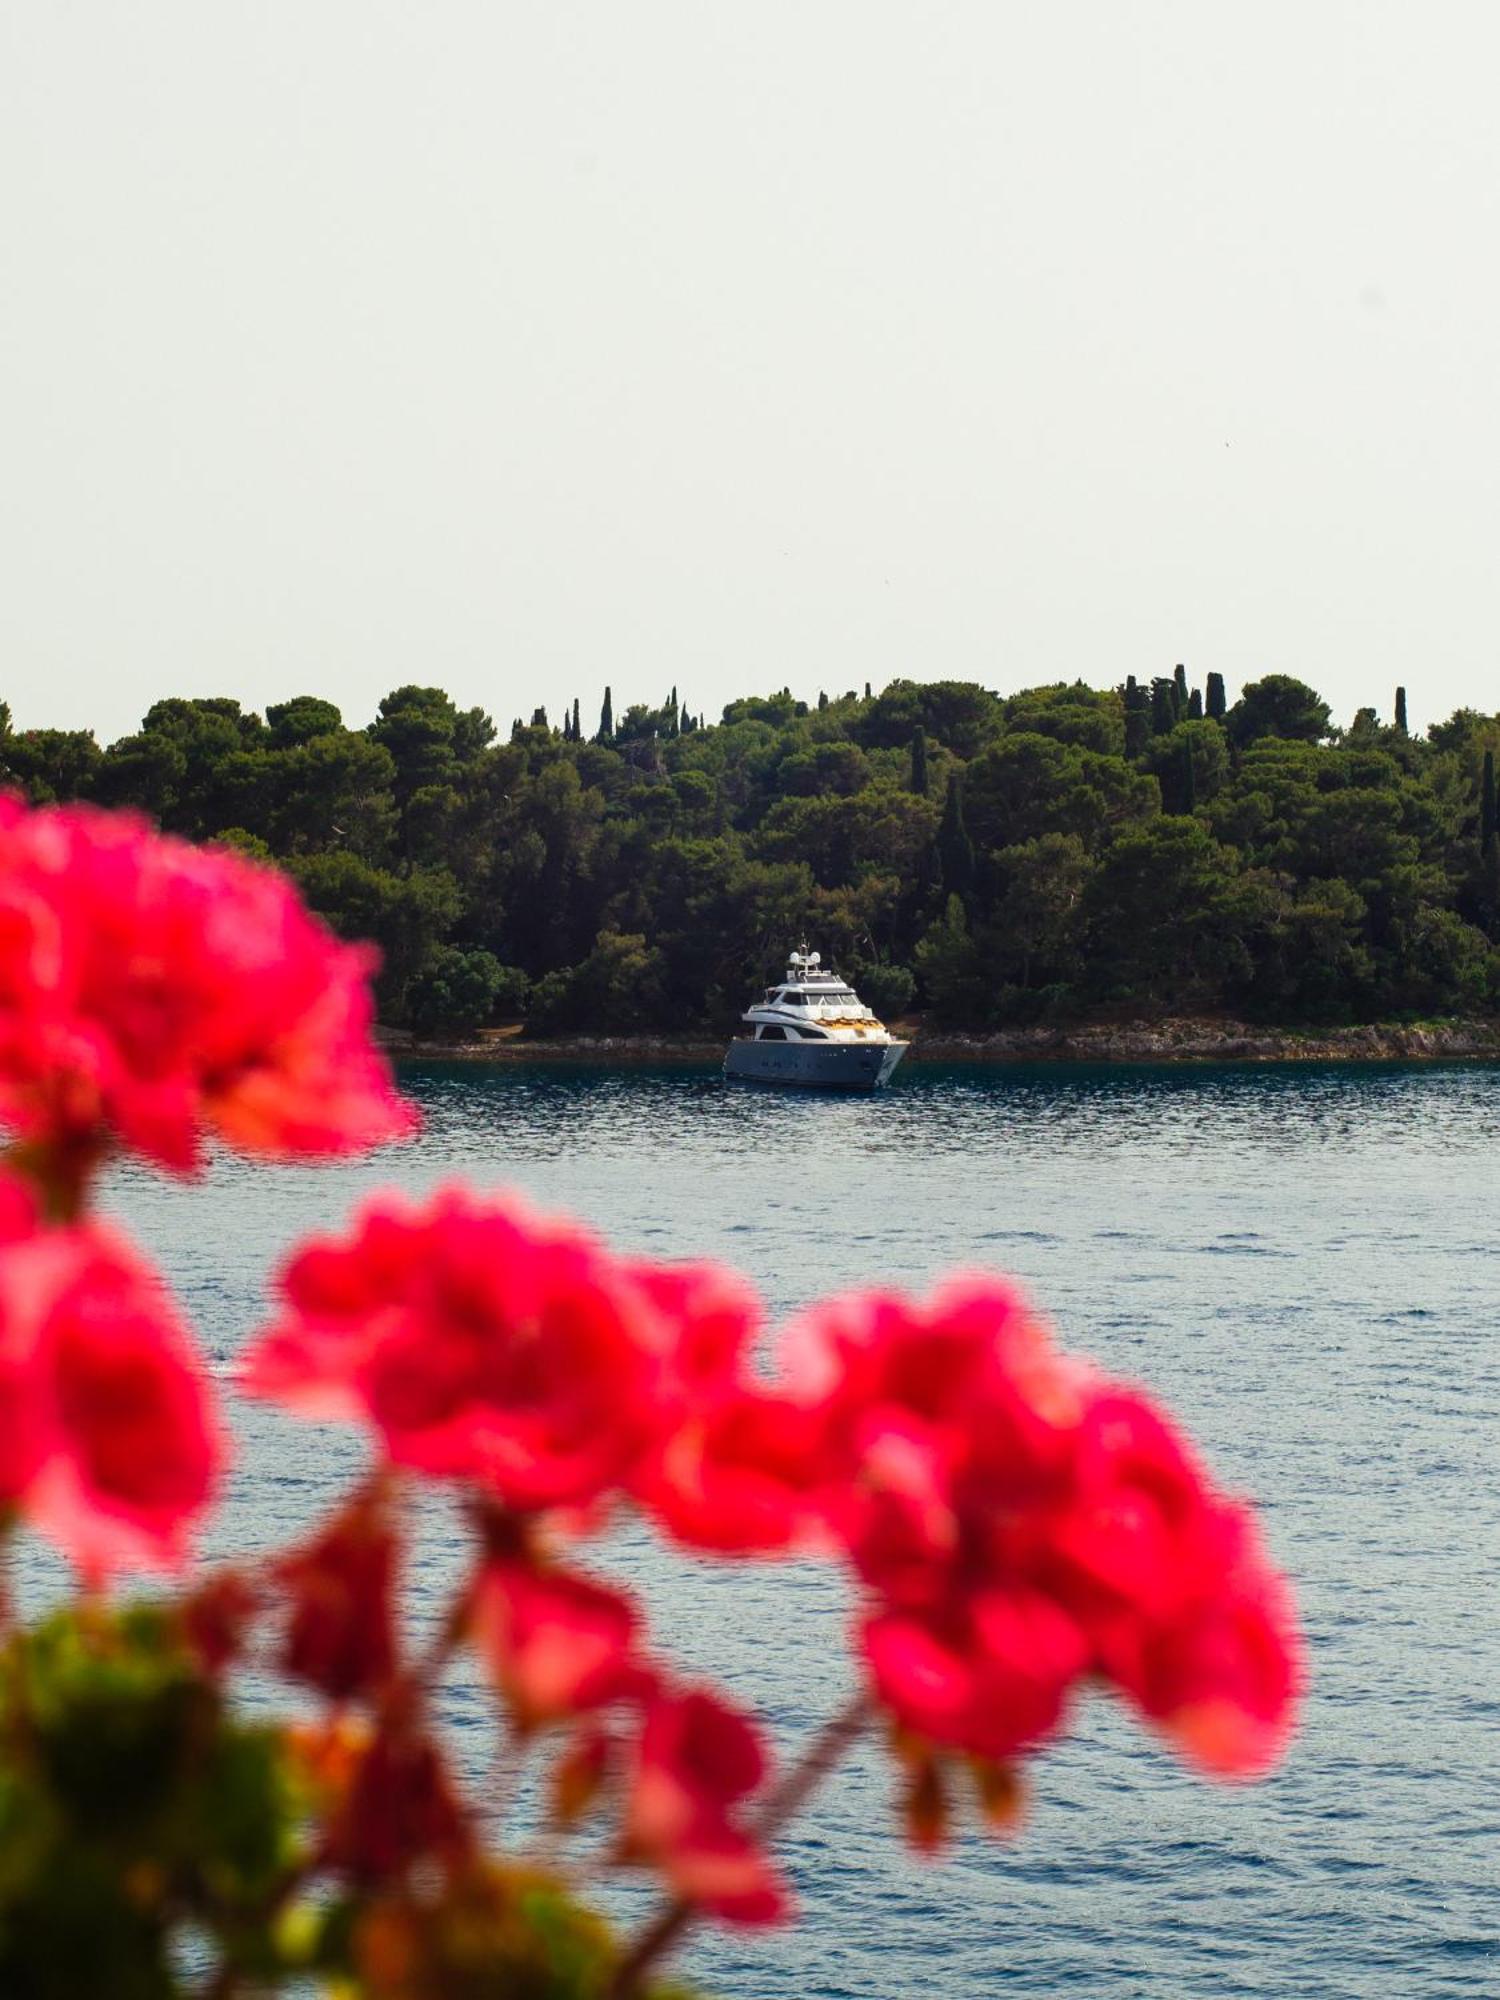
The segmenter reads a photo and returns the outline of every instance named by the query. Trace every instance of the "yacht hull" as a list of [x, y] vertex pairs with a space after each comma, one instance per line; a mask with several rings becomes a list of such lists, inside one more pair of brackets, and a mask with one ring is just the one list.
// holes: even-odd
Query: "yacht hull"
[[909, 1046], [900, 1040], [883, 1043], [794, 1043], [744, 1039], [730, 1043], [722, 1071], [726, 1079], [774, 1085], [845, 1091], [872, 1091], [887, 1083]]

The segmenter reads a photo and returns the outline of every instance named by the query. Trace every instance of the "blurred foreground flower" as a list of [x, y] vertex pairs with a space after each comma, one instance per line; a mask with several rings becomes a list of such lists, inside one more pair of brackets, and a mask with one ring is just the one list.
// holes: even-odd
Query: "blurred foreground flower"
[[157, 1276], [115, 1232], [93, 1222], [44, 1228], [25, 1185], [0, 1176], [0, 1501], [18, 1509], [94, 1582], [120, 1569], [176, 1566], [186, 1554], [187, 1538], [213, 1497], [225, 1455], [208, 1384], [191, 1338]]
[[1264, 1554], [1248, 1509], [1219, 1492], [1182, 1440], [1147, 1399], [1057, 1352], [1016, 1291], [997, 1280], [953, 1280], [923, 1303], [882, 1291], [848, 1295], [813, 1309], [786, 1335], [786, 1372], [822, 1418], [825, 1509], [870, 1593], [862, 1640], [877, 1690], [903, 1725], [938, 1743], [994, 1760], [1009, 1758], [1059, 1729], [1074, 1689], [1094, 1679], [1114, 1685], [1201, 1767], [1217, 1776], [1255, 1775], [1277, 1761], [1291, 1726], [1300, 1666], [1295, 1629], [1284, 1587]]
[[241, 1386], [311, 1416], [362, 1418], [375, 1426], [393, 1463], [446, 1479], [465, 1480], [517, 1510], [588, 1506], [617, 1489], [647, 1450], [693, 1396], [732, 1366], [739, 1326], [725, 1330], [722, 1295], [682, 1287], [668, 1312], [636, 1266], [613, 1256], [575, 1224], [539, 1216], [515, 1198], [485, 1197], [451, 1186], [420, 1206], [386, 1194], [368, 1203], [349, 1237], [312, 1242], [282, 1273], [283, 1311], [249, 1351]]
[[0, 796], [0, 1116], [27, 1140], [87, 1154], [114, 1138], [176, 1172], [194, 1168], [208, 1132], [244, 1151], [276, 1158], [357, 1152], [409, 1130], [413, 1123], [371, 1041], [370, 951], [338, 942], [304, 907], [283, 875], [226, 851], [200, 849], [154, 832], [137, 818], [73, 806], [28, 811], [14, 798]]

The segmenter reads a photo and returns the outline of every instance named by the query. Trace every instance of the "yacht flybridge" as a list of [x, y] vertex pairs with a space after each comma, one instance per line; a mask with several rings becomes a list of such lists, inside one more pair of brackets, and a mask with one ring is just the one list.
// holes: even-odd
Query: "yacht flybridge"
[[909, 1045], [893, 1037], [849, 985], [832, 970], [823, 970], [820, 954], [804, 949], [790, 953], [786, 976], [743, 1014], [741, 1029], [727, 1051], [723, 1072], [726, 1078], [777, 1084], [869, 1091], [887, 1083]]

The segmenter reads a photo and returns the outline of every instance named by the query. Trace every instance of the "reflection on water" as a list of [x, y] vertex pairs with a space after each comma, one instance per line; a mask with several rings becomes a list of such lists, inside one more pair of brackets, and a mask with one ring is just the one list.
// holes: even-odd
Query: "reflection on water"
[[[267, 1271], [296, 1234], [337, 1218], [359, 1191], [392, 1179], [415, 1189], [453, 1175], [520, 1185], [538, 1201], [580, 1211], [618, 1241], [660, 1254], [720, 1254], [748, 1270], [779, 1314], [829, 1288], [878, 1276], [916, 1284], [957, 1263], [999, 1266], [1025, 1279], [1070, 1344], [1154, 1384], [1195, 1428], [1224, 1478], [1261, 1497], [1275, 1549], [1298, 1578], [1313, 1642], [1315, 1685], [1301, 1744], [1287, 1770], [1264, 1788], [1227, 1792], [1198, 1785], [1103, 1702], [1079, 1713], [1071, 1740], [1037, 1768], [1033, 1819], [1011, 1848], [966, 1838], [939, 1870], [910, 1861], [889, 1836], [887, 1779], [878, 1759], [856, 1760], [788, 1847], [805, 1919], [775, 1941], [706, 1937], [693, 1962], [711, 1988], [754, 1999], [986, 1994], [1467, 1996], [1497, 1990], [1495, 1874], [1500, 1653], [1491, 1566], [1500, 1522], [1495, 1330], [1496, 1073], [1479, 1069], [910, 1069], [879, 1099], [832, 1099], [728, 1088], [710, 1071], [485, 1070], [433, 1064], [406, 1076], [428, 1120], [420, 1141], [360, 1167], [272, 1173], [222, 1161], [206, 1192], [169, 1187], [132, 1168], [116, 1175], [111, 1198], [170, 1273], [222, 1367], [257, 1312]], [[725, 1569], [666, 1560], [637, 1532], [610, 1553], [645, 1592], [675, 1651], [756, 1699], [774, 1730], [793, 1738], [837, 1701], [844, 1606], [835, 1582], [815, 1566]], [[244, 1449], [217, 1543], [254, 1546], [303, 1522], [359, 1460], [355, 1440], [252, 1409], [236, 1414]], [[485, 1766], [484, 1698], [463, 1684], [448, 1695], [448, 1718], [476, 1778]], [[423, 1558], [439, 1575], [455, 1557], [438, 1513]]]

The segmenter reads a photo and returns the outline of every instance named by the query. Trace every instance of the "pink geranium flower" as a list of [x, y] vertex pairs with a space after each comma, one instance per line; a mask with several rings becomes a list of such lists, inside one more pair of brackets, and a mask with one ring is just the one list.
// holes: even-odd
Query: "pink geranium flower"
[[759, 1924], [777, 1921], [786, 1911], [785, 1889], [753, 1836], [740, 1824], [737, 1813], [762, 1783], [767, 1765], [759, 1739], [748, 1720], [710, 1690], [673, 1690], [662, 1687], [645, 1704], [625, 1822], [625, 1851], [658, 1866], [676, 1894], [734, 1923]]
[[1262, 1553], [1247, 1511], [1220, 1493], [1184, 1442], [1145, 1396], [1109, 1382], [1057, 1352], [1015, 1291], [995, 1280], [959, 1279], [922, 1302], [887, 1293], [852, 1294], [813, 1309], [787, 1335], [787, 1381], [823, 1425], [821, 1504], [870, 1594], [860, 1640], [876, 1694], [905, 1727], [935, 1742], [995, 1760], [1042, 1741], [1063, 1724], [1072, 1690], [1091, 1677], [1111, 1682], [1201, 1767], [1220, 1777], [1259, 1772], [1275, 1761], [1289, 1737], [1301, 1680], [1300, 1645], [1284, 1588]]
[[678, 1308], [668, 1315], [638, 1273], [572, 1224], [541, 1217], [512, 1197], [482, 1197], [455, 1186], [418, 1205], [387, 1195], [368, 1203], [347, 1238], [313, 1243], [290, 1263], [281, 1280], [282, 1311], [250, 1351], [242, 1379], [247, 1390], [318, 1417], [362, 1417], [375, 1425], [393, 1462], [436, 1476], [468, 1480], [518, 1510], [588, 1506], [621, 1484], [664, 1426], [674, 1423], [698, 1374], [717, 1368], [719, 1331], [703, 1331], [683, 1301], [704, 1296], [718, 1315], [718, 1290], [699, 1284], [674, 1294]]
[[26, 1199], [7, 1183], [1, 1207], [8, 1241], [0, 1242], [0, 1494], [95, 1579], [125, 1568], [176, 1566], [217, 1487], [226, 1453], [204, 1372], [186, 1331], [158, 1278], [118, 1234], [102, 1226], [23, 1227]]
[[815, 1518], [811, 1502], [819, 1471], [823, 1427], [815, 1413], [800, 1402], [762, 1386], [750, 1372], [751, 1348], [761, 1324], [760, 1300], [738, 1275], [712, 1264], [656, 1266], [636, 1262], [629, 1269], [669, 1329], [656, 1435], [631, 1478], [631, 1493], [680, 1544], [726, 1556], [781, 1551], [806, 1538]]
[[1141, 1392], [1103, 1385], [1089, 1410], [1081, 1438], [1079, 1494], [1052, 1530], [1056, 1585], [1090, 1632], [1097, 1668], [1163, 1729], [1190, 1760], [1216, 1776], [1255, 1776], [1279, 1760], [1291, 1733], [1303, 1675], [1301, 1645], [1286, 1586], [1268, 1561], [1249, 1508], [1223, 1495], [1165, 1416]]
[[685, 1410], [637, 1471], [631, 1487], [635, 1495], [676, 1541], [693, 1548], [723, 1555], [782, 1552], [809, 1539], [819, 1520], [814, 1504], [821, 1477], [823, 1431], [816, 1414], [790, 1397], [738, 1384]]
[[521, 1560], [491, 1559], [480, 1573], [471, 1610], [472, 1636], [522, 1728], [573, 1718], [637, 1690], [650, 1678], [633, 1654], [639, 1620], [635, 1607], [624, 1594], [560, 1567], [542, 1568]]
[[874, 1683], [885, 1704], [910, 1728], [926, 1739], [991, 1760], [1002, 1760], [1053, 1735], [1063, 1719], [1070, 1695], [1090, 1661], [1086, 1637], [1062, 1608], [1039, 1591], [1018, 1588], [971, 1591], [947, 1607], [918, 1613], [887, 1609], [870, 1618], [863, 1629], [863, 1645]]
[[391, 1524], [380, 1505], [359, 1499], [308, 1543], [278, 1561], [275, 1575], [289, 1603], [281, 1661], [284, 1670], [337, 1700], [376, 1694], [388, 1684], [396, 1666], [394, 1594], [399, 1548]]
[[0, 1119], [30, 1140], [89, 1148], [112, 1137], [174, 1171], [192, 1170], [209, 1133], [246, 1152], [280, 1158], [356, 1152], [412, 1129], [413, 1121], [371, 1039], [371, 951], [341, 943], [308, 912], [282, 874], [225, 851], [198, 848], [158, 834], [137, 817], [74, 806], [29, 810], [9, 796], [0, 798]]

